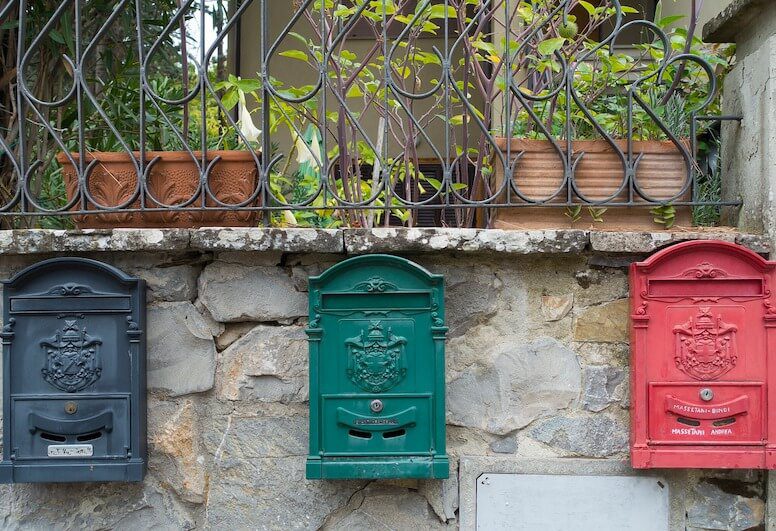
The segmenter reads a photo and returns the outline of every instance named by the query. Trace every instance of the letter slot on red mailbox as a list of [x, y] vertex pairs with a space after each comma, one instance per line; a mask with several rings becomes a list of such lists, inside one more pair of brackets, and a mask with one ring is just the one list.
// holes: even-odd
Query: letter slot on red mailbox
[[734, 244], [720, 241], [694, 241], [675, 245], [631, 266], [631, 390], [631, 457], [634, 468], [776, 468], [776, 420], [769, 423], [768, 410], [776, 405], [776, 295], [771, 293], [775, 282], [776, 262], [769, 262], [750, 250]]

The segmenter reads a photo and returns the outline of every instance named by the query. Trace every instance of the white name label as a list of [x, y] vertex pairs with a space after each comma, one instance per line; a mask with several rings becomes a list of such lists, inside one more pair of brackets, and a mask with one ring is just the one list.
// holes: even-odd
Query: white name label
[[71, 445], [48, 445], [48, 457], [89, 457], [93, 456], [93, 446], [90, 444], [75, 444]]

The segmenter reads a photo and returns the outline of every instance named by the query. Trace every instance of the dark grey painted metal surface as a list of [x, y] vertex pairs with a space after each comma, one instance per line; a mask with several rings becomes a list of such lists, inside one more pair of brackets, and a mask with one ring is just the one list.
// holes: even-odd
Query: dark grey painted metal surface
[[141, 481], [145, 474], [147, 458], [146, 425], [146, 395], [145, 282], [128, 276], [112, 266], [83, 258], [55, 258], [29, 267], [4, 284], [2, 341], [3, 347], [3, 459], [0, 465], [0, 483], [38, 482]]

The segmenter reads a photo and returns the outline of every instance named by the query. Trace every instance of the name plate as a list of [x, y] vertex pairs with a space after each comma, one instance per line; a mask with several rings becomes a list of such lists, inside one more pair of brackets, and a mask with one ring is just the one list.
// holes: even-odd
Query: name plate
[[48, 445], [48, 457], [89, 457], [93, 456], [93, 445], [89, 444], [74, 444], [70, 445]]

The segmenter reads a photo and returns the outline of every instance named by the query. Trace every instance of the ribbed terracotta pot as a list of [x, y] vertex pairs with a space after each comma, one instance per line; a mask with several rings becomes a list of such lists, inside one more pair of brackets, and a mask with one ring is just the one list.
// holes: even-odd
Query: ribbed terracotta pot
[[[110, 213], [104, 212], [73, 217], [77, 228], [190, 228], [206, 226], [251, 226], [256, 225], [261, 213], [254, 211], [214, 211], [192, 212], [180, 211], [158, 212], [123, 212]], [[179, 205], [187, 201], [196, 193], [200, 178], [199, 168], [188, 152], [146, 152], [146, 160], [160, 159], [152, 166], [148, 180], [148, 189], [159, 202], [154, 201], [150, 196], [146, 198], [146, 208], [159, 208], [161, 202], [165, 205]], [[130, 199], [136, 190], [138, 178], [135, 166], [129, 154], [124, 152], [94, 152], [87, 155], [84, 161], [86, 165], [97, 159], [97, 164], [89, 175], [88, 186], [92, 199], [102, 207], [113, 207], [121, 205]], [[220, 201], [229, 205], [243, 203], [254, 193], [258, 182], [258, 171], [252, 154], [247, 151], [208, 151], [208, 161], [221, 157], [210, 172], [208, 181], [211, 192]], [[78, 173], [65, 153], [59, 153], [56, 159], [62, 166], [68, 201], [78, 194]], [[139, 208], [141, 203], [138, 199], [125, 208]], [[218, 204], [209, 196], [205, 204], [214, 207]], [[201, 197], [187, 208], [194, 208], [201, 204]], [[86, 210], [100, 210], [91, 201]], [[73, 153], [72, 158], [78, 165], [80, 155]], [[134, 152], [135, 161], [140, 158], [139, 152]], [[200, 161], [201, 152], [193, 152]], [[72, 210], [81, 209], [80, 202]]]
[[[691, 196], [690, 189], [676, 199], [687, 181], [687, 166], [682, 154], [675, 144], [669, 141], [633, 141], [633, 155], [641, 157], [636, 174], [637, 185], [650, 197], [660, 200], [688, 201]], [[527, 197], [538, 200], [547, 199], [555, 193], [563, 182], [563, 165], [559, 155], [550, 141], [546, 140], [516, 138], [511, 140], [510, 151], [512, 155], [523, 153], [515, 166], [513, 178], [518, 189]], [[605, 200], [615, 194], [624, 179], [624, 171], [621, 159], [606, 140], [598, 139], [571, 142], [575, 154], [585, 152], [575, 170], [575, 181], [578, 191], [591, 201]], [[504, 228], [570, 227], [571, 223], [563, 208], [531, 207], [521, 207], [510, 209], [496, 209], [494, 226]], [[599, 228], [659, 229], [660, 225], [655, 224], [649, 206], [637, 206], [646, 201], [634, 196], [634, 207], [610, 207], [603, 216], [604, 224], [596, 223]], [[691, 225], [691, 211], [689, 207], [676, 207], [676, 225]], [[504, 178], [502, 165], [497, 161], [494, 170], [494, 187], [500, 186]], [[565, 188], [548, 203], [561, 203], [566, 201], [567, 189]], [[626, 202], [629, 196], [626, 187], [611, 202]], [[507, 144], [507, 138], [496, 138], [497, 146], [505, 153]], [[615, 142], [623, 152], [627, 152], [627, 142], [623, 140]], [[522, 201], [512, 194], [512, 202]], [[565, 142], [559, 142], [560, 147], [565, 149]], [[581, 203], [580, 199], [574, 194], [575, 201]], [[584, 211], [581, 219], [586, 220]]]

